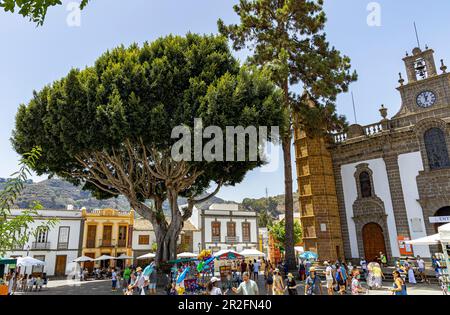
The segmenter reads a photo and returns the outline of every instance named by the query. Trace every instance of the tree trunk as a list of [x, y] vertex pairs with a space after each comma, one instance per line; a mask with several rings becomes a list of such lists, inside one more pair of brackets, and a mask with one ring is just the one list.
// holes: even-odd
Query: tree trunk
[[285, 258], [287, 265], [288, 263], [289, 270], [294, 270], [296, 267], [294, 235], [294, 219], [293, 196], [293, 184], [292, 171], [291, 148], [291, 135], [283, 137], [282, 143], [284, 159], [285, 192]]
[[293, 193], [292, 161], [291, 151], [292, 145], [292, 128], [290, 123], [292, 120], [290, 107], [289, 90], [289, 85], [287, 80], [283, 83], [284, 101], [284, 105], [289, 117], [288, 129], [283, 136], [282, 141], [284, 164], [285, 192], [285, 260], [288, 266], [289, 270], [296, 270], [296, 265], [294, 235], [294, 216]]

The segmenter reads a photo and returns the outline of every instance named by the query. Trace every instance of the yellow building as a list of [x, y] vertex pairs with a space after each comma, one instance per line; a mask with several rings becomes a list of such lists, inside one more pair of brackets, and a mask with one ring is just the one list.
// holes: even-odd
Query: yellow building
[[[104, 255], [116, 257], [122, 255], [126, 255], [132, 257], [132, 236], [134, 221], [134, 212], [132, 209], [130, 212], [114, 210], [115, 209], [91, 210], [82, 209], [82, 217], [84, 222], [83, 235], [83, 244], [82, 255], [93, 258], [97, 258]], [[104, 267], [113, 266], [121, 267], [132, 262], [129, 260], [107, 260], [93, 263], [86, 263], [85, 267], [92, 270], [94, 266]]]

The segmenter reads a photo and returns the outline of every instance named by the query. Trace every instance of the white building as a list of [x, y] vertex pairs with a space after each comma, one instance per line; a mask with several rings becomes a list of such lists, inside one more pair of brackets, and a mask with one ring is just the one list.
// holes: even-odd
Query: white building
[[[147, 220], [137, 218], [134, 223], [133, 230], [132, 243], [133, 255], [135, 258], [149, 253], [152, 251], [152, 245], [157, 242], [152, 224]], [[198, 253], [200, 236], [200, 232], [189, 220], [185, 222], [178, 241], [179, 252], [193, 252]]]
[[198, 242], [202, 249], [209, 249], [215, 252], [224, 249], [232, 249], [237, 251], [241, 251], [245, 249], [255, 249], [259, 248], [258, 226], [257, 222], [258, 216], [256, 212], [239, 210], [239, 205], [235, 204], [212, 204], [209, 209], [201, 210], [194, 208], [192, 216], [190, 220], [201, 232], [199, 239], [194, 239], [194, 244]]
[[[45, 273], [49, 276], [63, 277], [71, 273], [74, 267], [72, 261], [78, 257], [81, 252], [82, 218], [80, 210], [72, 210], [72, 207], [68, 207], [68, 210], [38, 210], [39, 219], [37, 217], [31, 227], [33, 231], [37, 230], [39, 226], [44, 226], [49, 219], [57, 219], [56, 224], [48, 230], [40, 231], [36, 237], [32, 237], [24, 247], [7, 253], [6, 257], [14, 258], [30, 256], [46, 263], [44, 267], [32, 267], [22, 268], [21, 273]], [[25, 210], [15, 209], [10, 212], [13, 217], [19, 215]]]

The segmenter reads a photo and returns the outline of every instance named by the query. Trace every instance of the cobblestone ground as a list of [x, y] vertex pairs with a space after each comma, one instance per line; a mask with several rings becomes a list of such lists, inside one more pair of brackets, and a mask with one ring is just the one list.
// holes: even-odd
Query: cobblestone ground
[[[56, 280], [54, 281], [50, 281], [48, 287], [39, 292], [16, 292], [17, 295], [123, 295], [122, 291], [111, 292], [111, 281], [107, 280], [95, 281], [88, 281], [82, 282], [71, 280]], [[440, 288], [436, 285], [416, 284], [418, 285], [408, 285], [408, 295], [442, 295]], [[389, 295], [389, 289], [391, 286], [391, 282], [385, 282], [383, 288], [379, 290], [371, 290], [368, 295]], [[264, 280], [262, 275], [258, 281], [261, 295], [266, 295], [266, 291], [264, 287]], [[303, 285], [298, 288], [299, 295], [303, 295], [304, 289]], [[164, 295], [165, 293], [162, 289], [158, 289], [158, 295]], [[324, 287], [324, 294], [326, 294], [326, 290]]]

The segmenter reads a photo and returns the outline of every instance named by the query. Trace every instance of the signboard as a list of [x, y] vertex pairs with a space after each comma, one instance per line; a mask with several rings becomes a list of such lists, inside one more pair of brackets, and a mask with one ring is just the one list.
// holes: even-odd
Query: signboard
[[438, 217], [430, 217], [429, 219], [430, 223], [434, 224], [439, 223], [437, 224], [444, 223], [450, 223], [450, 216], [442, 216]]
[[411, 245], [409, 245], [405, 244], [405, 242], [410, 240], [410, 238], [408, 237], [398, 236], [397, 240], [398, 240], [399, 249], [401, 257], [402, 256], [412, 256], [414, 255], [413, 250]]

